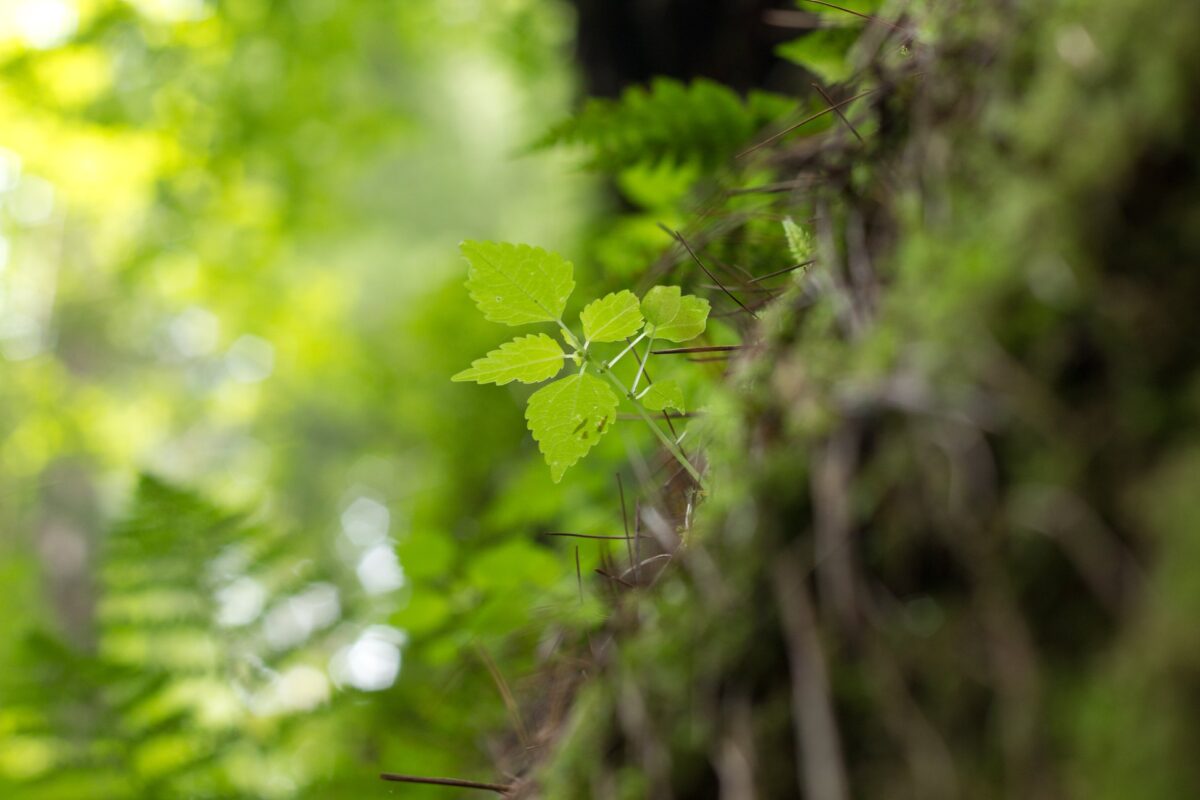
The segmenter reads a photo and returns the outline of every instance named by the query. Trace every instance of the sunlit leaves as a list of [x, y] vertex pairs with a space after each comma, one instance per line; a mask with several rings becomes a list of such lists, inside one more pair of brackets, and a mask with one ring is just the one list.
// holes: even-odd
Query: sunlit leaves
[[561, 370], [564, 354], [560, 346], [546, 334], [541, 333], [517, 338], [490, 352], [483, 358], [473, 361], [471, 367], [454, 375], [451, 381], [473, 381], [477, 383], [504, 385], [515, 380], [524, 383], [537, 383], [552, 377]]
[[466, 286], [473, 300], [487, 320], [509, 325], [560, 321], [567, 299], [575, 286], [572, 265], [560, 256], [537, 247], [505, 243], [467, 241], [460, 248], [470, 265]]
[[682, 292], [679, 286], [655, 286], [647, 292], [642, 301], [641, 306], [642, 312], [650, 325], [656, 326], [672, 319], [678, 314]]
[[668, 379], [659, 381], [651, 385], [641, 397], [641, 401], [645, 408], [652, 411], [664, 411], [671, 408], [681, 412], [685, 411], [682, 391], [677, 382]]
[[[561, 315], [574, 285], [571, 264], [556, 254], [532, 246], [485, 242], [465, 242], [461, 250], [471, 265], [467, 288], [486, 319], [512, 325], [542, 322], [556, 322], [580, 372], [542, 387], [529, 398], [526, 410], [527, 424], [557, 483], [565, 471], [588, 453], [615, 420], [620, 398], [597, 373], [607, 378], [624, 393], [635, 391], [643, 370], [639, 370], [631, 390], [623, 386], [610, 369], [645, 339], [648, 359], [655, 339], [679, 342], [690, 340], [704, 331], [710, 308], [708, 300], [683, 294], [679, 286], [653, 286], [641, 300], [628, 289], [611, 293], [586, 305], [580, 315], [584, 336], [582, 340], [563, 323]], [[472, 363], [471, 367], [453, 376], [452, 380], [503, 385], [514, 381], [536, 383], [556, 376], [568, 355], [549, 335], [541, 333], [516, 338]], [[647, 411], [684, 410], [682, 391], [676, 383], [667, 379], [628, 399]], [[591, 352], [592, 344], [621, 342], [636, 337], [610, 362]]]
[[654, 338], [677, 342], [684, 342], [694, 338], [705, 330], [710, 307], [707, 300], [691, 295], [682, 295], [679, 286], [658, 286], [651, 289], [644, 298], [641, 305], [643, 313], [648, 323], [647, 330]]
[[610, 294], [587, 305], [581, 314], [581, 320], [587, 342], [612, 342], [622, 340], [637, 333], [643, 325], [643, 318], [636, 295], [626, 289], [619, 292]]
[[530, 397], [526, 411], [526, 419], [530, 430], [550, 468], [552, 480], [558, 483], [567, 469], [588, 453], [614, 421], [619, 399], [603, 380], [587, 373], [578, 373], [545, 386]]

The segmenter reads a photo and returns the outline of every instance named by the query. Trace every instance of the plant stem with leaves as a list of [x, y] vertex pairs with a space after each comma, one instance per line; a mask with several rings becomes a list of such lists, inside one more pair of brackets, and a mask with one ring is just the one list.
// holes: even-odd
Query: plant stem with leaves
[[[651, 418], [650, 411], [685, 410], [681, 391], [674, 381], [658, 381], [639, 394], [636, 390], [646, 369], [643, 358], [630, 390], [613, 372], [613, 366], [643, 339], [649, 339], [647, 356], [656, 339], [683, 343], [704, 332], [710, 308], [705, 299], [683, 294], [678, 286], [655, 286], [640, 299], [628, 290], [611, 293], [588, 304], [579, 315], [584, 337], [578, 337], [562, 319], [566, 303], [575, 286], [572, 264], [556, 254], [529, 245], [467, 241], [461, 248], [470, 266], [467, 289], [486, 319], [510, 325], [553, 323], [559, 327], [570, 354], [546, 334], [527, 335], [503, 344], [451, 379], [501, 385], [514, 381], [537, 383], [556, 377], [569, 357], [579, 368], [578, 372], [545, 385], [529, 398], [525, 419], [557, 483], [569, 467], [587, 454], [615, 420], [620, 395], [624, 395], [667, 450], [702, 488], [704, 483], [700, 473], [668, 434]], [[592, 352], [593, 344], [626, 342], [636, 336], [618, 356], [607, 361]]]

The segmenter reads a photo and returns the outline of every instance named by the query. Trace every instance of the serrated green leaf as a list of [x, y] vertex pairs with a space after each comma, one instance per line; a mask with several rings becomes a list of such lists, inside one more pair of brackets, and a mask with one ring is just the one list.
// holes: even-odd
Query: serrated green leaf
[[487, 320], [504, 324], [517, 325], [560, 320], [568, 297], [575, 287], [572, 264], [556, 254], [537, 247], [517, 244], [467, 241], [459, 247], [470, 265], [467, 287], [470, 295]]
[[517, 338], [491, 351], [483, 358], [473, 361], [471, 367], [454, 375], [451, 381], [472, 381], [482, 384], [493, 383], [499, 385], [504, 385], [514, 380], [526, 383], [537, 383], [555, 376], [561, 370], [565, 354], [559, 345], [547, 335], [541, 333]]
[[526, 419], [530, 430], [551, 471], [552, 480], [557, 483], [568, 468], [584, 456], [610, 427], [614, 419], [619, 400], [603, 380], [587, 373], [579, 373], [550, 384], [540, 389], [530, 397], [526, 411]]
[[674, 380], [669, 379], [656, 382], [641, 396], [640, 401], [644, 407], [652, 411], [663, 411], [670, 407], [680, 412], [685, 412], [682, 390]]
[[638, 332], [644, 323], [637, 296], [626, 289], [606, 296], [587, 305], [581, 313], [581, 319], [585, 337], [588, 342], [609, 342], [620, 341]]
[[808, 261], [812, 258], [813, 250], [812, 236], [808, 231], [795, 223], [791, 218], [787, 216], [782, 223], [789, 251], [796, 264]]
[[707, 300], [691, 295], [682, 295], [679, 286], [657, 286], [648, 291], [642, 302], [642, 311], [648, 322], [647, 329], [653, 338], [666, 340], [678, 343], [693, 339], [705, 330], [710, 307]]

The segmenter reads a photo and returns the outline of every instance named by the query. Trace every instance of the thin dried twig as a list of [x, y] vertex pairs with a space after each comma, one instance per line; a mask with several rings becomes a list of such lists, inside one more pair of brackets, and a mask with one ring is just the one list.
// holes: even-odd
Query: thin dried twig
[[453, 778], [423, 777], [391, 773], [381, 773], [380, 778], [385, 781], [399, 782], [412, 784], [433, 785], [491, 791], [505, 796], [509, 795], [513, 788], [511, 785], [487, 783]]
[[664, 349], [651, 351], [654, 355], [684, 354], [699, 353], [729, 352], [749, 349], [747, 345], [713, 345], [709, 346], [702, 346]]
[[739, 159], [768, 145], [806, 124], [846, 106], [880, 90], [877, 88], [860, 93], [835, 105], [813, 114], [739, 153], [735, 158]]
[[[674, 558], [675, 553], [660, 553], [639, 561], [637, 567], [640, 571], [641, 566], [651, 565], [660, 561], [669, 560]], [[622, 577], [633, 574], [635, 570], [632, 568], [622, 573]]]
[[597, 540], [611, 540], [618, 541], [632, 538], [628, 536], [610, 535], [596, 535], [580, 534], [568, 532], [546, 532], [541, 535], [551, 537], [562, 537]]
[[[761, 294], [776, 294], [778, 290], [767, 287], [756, 287], [749, 285], [739, 287], [739, 291], [756, 293]], [[710, 290], [717, 290], [723, 288], [715, 284], [700, 284], [699, 288]], [[749, 284], [750, 280], [745, 282]]]
[[809, 266], [815, 263], [815, 259], [810, 259], [782, 269], [774, 271], [765, 275], [759, 276], [748, 281], [752, 284], [789, 273], [795, 270]]
[[603, 577], [620, 584], [630, 589], [635, 588], [634, 585], [624, 580], [618, 576], [602, 569], [597, 568], [593, 571]]
[[911, 35], [911, 31], [873, 15], [861, 13], [848, 8], [830, 3], [823, 0], [803, 0], [803, 2], [808, 2], [825, 7], [840, 11], [868, 21], [878, 23], [897, 31]]
[[582, 605], [584, 599], [580, 560], [580, 554], [578, 544], [574, 548], [576, 572], [580, 601]]
[[[692, 412], [668, 414], [664, 411], [663, 414], [667, 420], [675, 420], [697, 418], [705, 415], [700, 412]], [[617, 419], [621, 421], [632, 421], [641, 420], [641, 416], [633, 413], [626, 413], [622, 412], [617, 415]]]
[[866, 143], [855, 127], [845, 115], [840, 108], [836, 107], [833, 100], [829, 95], [819, 84], [814, 82], [811, 85], [835, 111], [837, 115], [859, 142], [861, 145]]
[[[635, 503], [634, 526], [634, 536], [635, 564], [640, 562], [641, 558], [640, 549], [640, 503]], [[634, 577], [640, 579], [640, 567]]]
[[810, 188], [815, 182], [812, 178], [807, 179], [798, 179], [755, 186], [731, 189], [726, 191], [728, 196], [737, 196], [751, 194], [773, 194], [789, 192], [804, 188]]
[[751, 310], [727, 288], [721, 282], [701, 260], [688, 242], [679, 232], [666, 227], [660, 223], [659, 227], [670, 235], [685, 248], [692, 259], [711, 280], [731, 299], [740, 307], [757, 319], [757, 315]]
[[636, 562], [634, 558], [633, 546], [629, 532], [628, 515], [626, 505], [622, 479], [618, 471], [615, 476], [617, 481], [621, 506], [621, 514], [629, 560], [632, 567], [636, 568]]
[[[721, 318], [733, 316], [737, 314], [746, 313], [741, 308], [730, 311], [710, 314], [710, 318]], [[776, 298], [772, 296], [766, 297], [752, 304], [750, 308], [753, 310], [758, 310], [764, 307]]]

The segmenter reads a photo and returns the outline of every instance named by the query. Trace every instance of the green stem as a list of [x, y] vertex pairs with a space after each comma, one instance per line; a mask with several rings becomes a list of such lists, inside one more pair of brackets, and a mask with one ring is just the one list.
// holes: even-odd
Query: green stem
[[642, 340], [647, 335], [645, 331], [643, 331], [619, 354], [607, 363], [608, 368], [612, 368]]
[[597, 368], [622, 394], [628, 398], [641, 418], [651, 429], [666, 449], [689, 474], [701, 489], [707, 492], [708, 488], [703, 478], [674, 441], [654, 422], [640, 402], [636, 400], [616, 375], [603, 364], [599, 363]]
[[642, 375], [644, 373], [655, 339], [652, 334], [649, 339], [645, 354], [643, 358], [639, 360], [639, 368], [637, 372], [632, 386], [630, 392], [631, 395], [636, 392]]
[[[622, 395], [628, 398], [641, 418], [649, 427], [667, 450], [688, 473], [702, 490], [708, 491], [707, 485], [703, 478], [676, 443], [654, 422], [645, 409], [603, 360], [592, 356], [586, 349], [579, 349], [584, 366], [590, 363], [615, 386]], [[578, 347], [578, 340], [568, 327], [559, 319], [558, 326], [565, 332], [568, 341]]]

